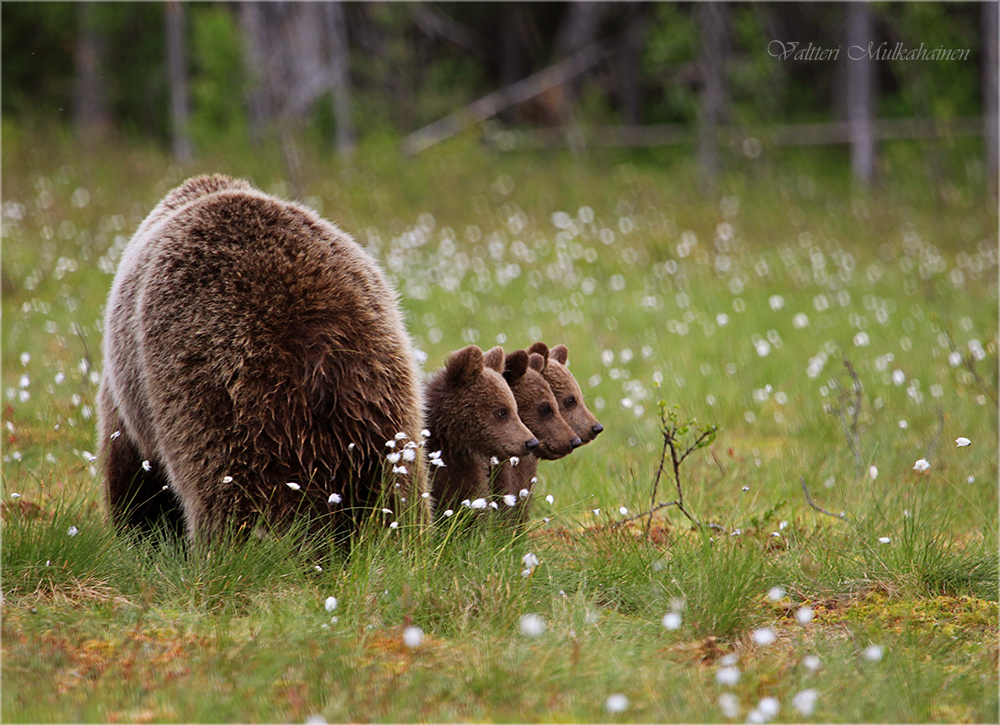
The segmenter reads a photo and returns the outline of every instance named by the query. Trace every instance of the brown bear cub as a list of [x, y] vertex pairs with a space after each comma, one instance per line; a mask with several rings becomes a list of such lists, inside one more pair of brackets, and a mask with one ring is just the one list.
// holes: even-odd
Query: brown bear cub
[[585, 406], [581, 390], [576, 380], [566, 366], [568, 357], [568, 348], [561, 344], [549, 350], [543, 342], [536, 342], [529, 349], [529, 353], [534, 352], [548, 356], [548, 363], [543, 370], [543, 376], [550, 387], [559, 404], [559, 412], [581, 439], [583, 445], [590, 442], [605, 429]]
[[[240, 180], [215, 176], [193, 178], [167, 195], [140, 226], [125, 251], [107, 301], [104, 334], [104, 372], [98, 399], [99, 431], [106, 497], [114, 523], [145, 530], [161, 519], [181, 523], [191, 540], [210, 538], [230, 525], [243, 529], [261, 517], [268, 526], [307, 516], [317, 530], [331, 524], [346, 534], [383, 495], [385, 442], [402, 433], [419, 442], [423, 409], [417, 365], [396, 294], [374, 260], [352, 238], [305, 207], [269, 196]], [[422, 466], [390, 478], [411, 501], [420, 501], [426, 486]]]
[[528, 507], [527, 495], [535, 482], [539, 459], [554, 460], [564, 457], [583, 444], [581, 439], [560, 415], [557, 402], [543, 374], [549, 362], [547, 349], [542, 343], [529, 355], [528, 371], [516, 378], [510, 364], [514, 362], [513, 354], [508, 356], [504, 374], [517, 403], [519, 416], [539, 441], [539, 445], [530, 456], [520, 459], [515, 467], [511, 460], [503, 461], [494, 470], [493, 491], [496, 496], [503, 499], [501, 510], [517, 506], [518, 520], [526, 520]]
[[[433, 464], [439, 451], [442, 464], [433, 473], [432, 492], [437, 512], [457, 508], [463, 500], [488, 499], [490, 492], [490, 459], [528, 456], [540, 443], [518, 417], [518, 406], [504, 377], [505, 363], [503, 350], [496, 346], [484, 354], [478, 346], [472, 345], [450, 354], [444, 369], [432, 375], [426, 386], [426, 420], [430, 435], [426, 443]], [[528, 369], [528, 354], [522, 350], [509, 356], [509, 376], [516, 382]]]

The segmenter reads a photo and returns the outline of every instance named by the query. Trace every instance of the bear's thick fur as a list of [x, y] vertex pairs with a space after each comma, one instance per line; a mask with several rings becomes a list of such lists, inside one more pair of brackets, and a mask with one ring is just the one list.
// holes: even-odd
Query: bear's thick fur
[[544, 354], [547, 349], [548, 364], [544, 367], [543, 376], [550, 387], [559, 404], [559, 412], [581, 439], [583, 444], [590, 443], [604, 428], [584, 404], [582, 392], [575, 378], [566, 366], [568, 358], [568, 348], [561, 344], [549, 350], [543, 342], [535, 342], [528, 351]]
[[[582, 444], [582, 440], [560, 415], [558, 403], [544, 377], [544, 372], [549, 362], [547, 346], [542, 345], [530, 354], [528, 369], [520, 377], [512, 379], [510, 364], [515, 359], [509, 354], [504, 376], [507, 380], [518, 406], [519, 417], [540, 442], [531, 455], [522, 458], [516, 467], [508, 460], [502, 461], [494, 472], [493, 491], [498, 497], [512, 496], [517, 510], [519, 520], [527, 520], [528, 498], [521, 495], [522, 490], [530, 492], [535, 481], [539, 459], [554, 460], [564, 457]], [[500, 510], [509, 508], [508, 502]]]
[[[538, 441], [518, 417], [517, 403], [504, 377], [505, 361], [502, 348], [496, 346], [484, 354], [478, 346], [472, 345], [450, 354], [444, 369], [431, 376], [426, 388], [426, 421], [430, 434], [425, 449], [432, 454], [440, 450], [444, 466], [433, 471], [432, 489], [436, 511], [456, 508], [462, 500], [489, 497], [490, 459], [526, 456], [538, 446]], [[523, 350], [510, 356], [509, 377], [515, 381], [524, 375], [528, 365], [528, 354]]]
[[[357, 519], [382, 496], [384, 443], [401, 432], [419, 441], [423, 407], [418, 368], [395, 293], [374, 260], [344, 232], [304, 207], [259, 192], [244, 181], [212, 176], [193, 178], [168, 194], [143, 222], [125, 250], [107, 302], [104, 333], [104, 372], [98, 399], [100, 450], [104, 463], [106, 498], [115, 524], [147, 528], [159, 517], [182, 525], [191, 539], [209, 538], [229, 525], [244, 526], [261, 515], [267, 523], [282, 524], [299, 515], [349, 532]], [[412, 502], [427, 488], [421, 466], [411, 466], [409, 473], [393, 478]], [[340, 504], [328, 503], [332, 493], [341, 496]]]

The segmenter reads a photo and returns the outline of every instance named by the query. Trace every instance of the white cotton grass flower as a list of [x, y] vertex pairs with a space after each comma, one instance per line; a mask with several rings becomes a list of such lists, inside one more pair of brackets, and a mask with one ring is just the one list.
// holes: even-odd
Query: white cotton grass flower
[[537, 556], [533, 552], [529, 552], [522, 557], [522, 561], [524, 565], [527, 569], [531, 570], [538, 566], [540, 562]]
[[971, 440], [965, 437], [958, 437], [955, 442], [957, 447], [965, 447], [971, 445]]
[[504, 503], [509, 507], [514, 507], [517, 503], [517, 497], [513, 494], [507, 494], [503, 496]]
[[328, 504], [332, 505], [336, 505], [342, 503], [342, 495], [335, 493], [331, 493], [328, 499]]
[[380, 512], [387, 515], [391, 515], [393, 512], [391, 509], [387, 508], [382, 508]]
[[756, 710], [764, 716], [766, 721], [773, 719], [778, 713], [780, 708], [780, 704], [777, 698], [773, 697], [766, 697], [761, 699], [757, 706]]
[[385, 442], [385, 447], [392, 449], [394, 449], [396, 445], [396, 441], [394, 440], [389, 440]]
[[865, 659], [871, 662], [879, 662], [883, 657], [884, 653], [884, 649], [881, 645], [873, 644], [865, 648], [862, 654]]
[[533, 613], [523, 615], [520, 619], [520, 630], [523, 635], [529, 637], [536, 637], [542, 635], [546, 629], [546, 623], [544, 619], [541, 615]]
[[741, 677], [741, 672], [739, 668], [734, 665], [720, 667], [716, 672], [715, 677], [718, 684], [722, 686], [735, 687], [738, 683]]
[[410, 437], [404, 432], [397, 432], [394, 438], [397, 441], [408, 439]]
[[530, 491], [526, 488], [522, 488], [518, 493], [518, 497], [521, 499], [527, 499], [530, 495]]
[[680, 613], [675, 611], [671, 611], [664, 615], [661, 621], [662, 626], [666, 629], [671, 631], [679, 629], [682, 623], [682, 617]]
[[451, 517], [454, 513], [453, 509], [448, 509], [443, 512], [444, 517]]
[[792, 699], [792, 706], [801, 714], [805, 716], [811, 716], [814, 711], [819, 693], [816, 689], [810, 688], [796, 693]]
[[223, 477], [222, 482], [225, 484], [231, 483], [234, 480], [232, 476], [227, 475]]
[[619, 509], [619, 513], [623, 516], [625, 516], [628, 514], [628, 510], [625, 506], [621, 506]]
[[478, 498], [470, 502], [470, 506], [472, 509], [481, 510], [486, 509], [488, 504], [485, 498]]
[[926, 459], [922, 458], [916, 461], [912, 469], [918, 472], [923, 472], [927, 470], [931, 467], [929, 463]]
[[869, 469], [868, 474], [871, 480], [875, 480], [878, 475], [878, 468], [872, 464]]
[[776, 635], [773, 629], [769, 628], [761, 628], [753, 630], [752, 637], [754, 643], [760, 646], [767, 646], [773, 643], [776, 639]]
[[142, 467], [145, 471], [149, 472], [152, 468], [152, 463], [148, 460], [144, 460], [142, 463]]
[[545, 496], [545, 500], [548, 504], [553, 505], [554, 503], [554, 499], [553, 495], [549, 494]]
[[814, 610], [810, 607], [806, 606], [798, 609], [795, 616], [799, 623], [805, 625], [812, 621], [815, 615]]
[[77, 535], [79, 531], [77, 527], [75, 526], [70, 526], [68, 530], [67, 531], [67, 535], [71, 537], [73, 537]]
[[326, 725], [328, 721], [326, 719], [322, 714], [313, 714], [306, 717], [304, 721], [305, 725]]
[[424, 631], [420, 628], [415, 626], [411, 626], [404, 629], [403, 638], [404, 645], [410, 649], [416, 649], [422, 645], [424, 637]]
[[402, 460], [405, 462], [411, 462], [415, 461], [416, 457], [416, 450], [410, 447], [406, 447], [402, 453]]
[[494, 456], [493, 455], [490, 459], [490, 464], [491, 466], [495, 466], [499, 465], [499, 461], [498, 457]]
[[784, 598], [786, 594], [786, 590], [780, 586], [774, 586], [769, 590], [767, 595], [768, 599], [774, 602], [777, 602]]
[[286, 486], [292, 490], [297, 491], [301, 490], [301, 487], [299, 483], [293, 482], [289, 481], [291, 482], [286, 482]]
[[426, 438], [425, 439], [430, 437], [431, 433], [428, 429], [423, 429], [422, 428], [421, 433], [422, 438]]
[[408, 469], [404, 466], [400, 465], [401, 466], [394, 466], [392, 469], [392, 473], [396, 474], [405, 475], [408, 473]]
[[615, 714], [623, 712], [629, 708], [629, 699], [623, 694], [617, 693], [611, 695], [606, 699], [605, 708], [608, 713]]
[[718, 705], [724, 717], [728, 719], [735, 719], [739, 717], [740, 710], [738, 698], [733, 693], [725, 692], [718, 697]]
[[465, 499], [461, 501], [461, 505], [468, 508], [471, 508], [471, 503], [470, 499]]
[[16, 500], [21, 498], [21, 494], [19, 493], [13, 492], [15, 493], [11, 493], [11, 499]]
[[499, 510], [499, 505], [496, 501], [492, 501], [488, 503], [489, 507], [495, 510]]
[[387, 454], [386, 459], [389, 463], [394, 464], [398, 463], [403, 455], [399, 452], [394, 452]]
[[516, 467], [519, 463], [520, 462], [520, 458], [516, 456], [511, 456], [509, 460], [512, 467]]
[[394, 521], [389, 524], [389, 528], [393, 530], [397, 529], [399, 525], [398, 521]]
[[92, 453], [88, 451], [82, 451], [81, 456], [86, 462], [91, 463], [97, 460], [97, 456]]
[[811, 672], [816, 672], [822, 667], [821, 660], [816, 654], [808, 654], [802, 660], [802, 664]]
[[887, 544], [891, 543], [891, 538], [889, 537], [879, 537], [878, 539], [879, 543], [883, 544]]

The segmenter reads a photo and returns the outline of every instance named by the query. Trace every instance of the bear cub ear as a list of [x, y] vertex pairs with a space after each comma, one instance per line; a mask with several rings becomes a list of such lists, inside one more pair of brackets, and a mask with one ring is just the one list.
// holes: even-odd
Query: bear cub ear
[[514, 384], [524, 375], [528, 368], [529, 362], [529, 356], [525, 350], [518, 350], [506, 356], [503, 376], [509, 386]]
[[566, 345], [560, 344], [550, 350], [549, 357], [555, 360], [561, 364], [565, 365], [568, 358], [568, 349]]
[[528, 367], [540, 373], [544, 370], [547, 364], [547, 357], [539, 353], [531, 353], [528, 357]]
[[547, 346], [544, 342], [539, 341], [531, 345], [528, 349], [529, 354], [534, 353], [541, 355], [544, 359], [549, 357], [549, 350]]
[[454, 385], [462, 385], [469, 382], [479, 375], [484, 370], [484, 355], [480, 348], [474, 344], [450, 354], [446, 364], [446, 373], [448, 381]]
[[484, 353], [483, 359], [484, 366], [492, 369], [499, 373], [503, 373], [504, 369], [504, 352], [501, 346], [497, 346]]

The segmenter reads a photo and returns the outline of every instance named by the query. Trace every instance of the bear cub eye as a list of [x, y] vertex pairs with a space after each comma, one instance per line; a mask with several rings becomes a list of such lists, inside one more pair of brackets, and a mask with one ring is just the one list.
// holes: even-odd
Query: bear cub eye
[[495, 415], [497, 419], [502, 421], [508, 419], [509, 412], [507, 408], [500, 408], [495, 411]]
[[576, 404], [575, 396], [570, 396], [564, 400], [564, 406], [568, 409], [574, 407]]
[[549, 417], [553, 415], [553, 411], [552, 407], [547, 403], [543, 403], [539, 408], [539, 412], [540, 416], [544, 418]]

